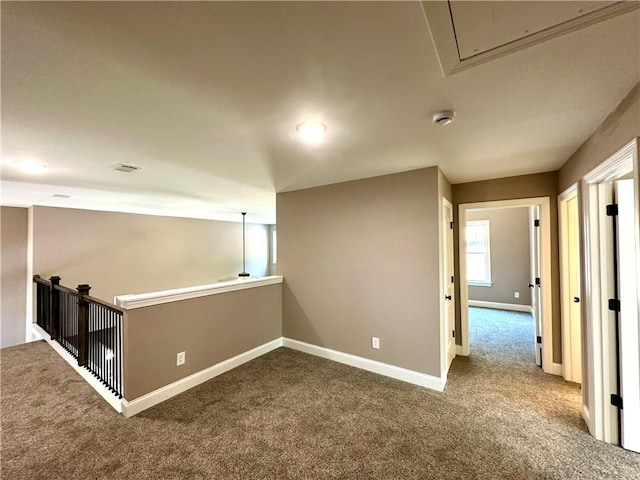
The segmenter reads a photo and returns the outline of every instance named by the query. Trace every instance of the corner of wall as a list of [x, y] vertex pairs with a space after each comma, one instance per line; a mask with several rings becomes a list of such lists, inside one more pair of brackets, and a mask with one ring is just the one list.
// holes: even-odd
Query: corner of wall
[[31, 205], [28, 209], [27, 249], [27, 262], [26, 295], [26, 307], [25, 330], [25, 341], [29, 342], [37, 339], [36, 338], [31, 328], [33, 321], [33, 267], [34, 233], [34, 221], [35, 207]]

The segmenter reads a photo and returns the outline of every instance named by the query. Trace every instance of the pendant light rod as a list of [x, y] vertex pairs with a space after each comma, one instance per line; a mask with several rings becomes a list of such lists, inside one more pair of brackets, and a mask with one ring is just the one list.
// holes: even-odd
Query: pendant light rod
[[239, 275], [239, 277], [248, 277], [251, 275], [250, 274], [246, 272], [246, 261], [245, 263], [246, 258], [245, 251], [246, 253], [245, 244], [245, 220], [246, 212], [242, 212], [242, 239], [243, 247], [242, 245], [243, 253], [243, 270]]

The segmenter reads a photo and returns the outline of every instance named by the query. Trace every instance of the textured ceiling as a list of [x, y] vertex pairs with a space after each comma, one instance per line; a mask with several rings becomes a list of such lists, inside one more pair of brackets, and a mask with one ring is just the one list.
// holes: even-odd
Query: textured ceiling
[[[436, 165], [455, 183], [557, 170], [640, 79], [640, 15], [637, 10], [444, 78], [420, 2], [107, 2], [2, 2], [2, 89], [2, 204], [33, 204], [240, 220], [239, 212], [248, 211], [247, 221], [270, 223], [275, 222], [275, 193]], [[305, 120], [319, 120], [328, 126], [325, 142], [315, 147], [304, 146], [296, 136], [295, 125]], [[28, 156], [47, 165], [46, 172], [37, 176], [20, 173], [12, 163]], [[437, 128], [430, 122], [433, 111], [452, 108], [458, 112], [455, 123]], [[117, 162], [143, 167], [130, 175], [111, 170]], [[56, 192], [71, 198], [52, 198]]]

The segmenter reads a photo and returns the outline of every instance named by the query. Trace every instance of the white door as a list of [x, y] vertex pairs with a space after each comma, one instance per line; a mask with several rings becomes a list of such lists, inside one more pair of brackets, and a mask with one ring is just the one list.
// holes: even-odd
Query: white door
[[542, 319], [541, 296], [541, 246], [540, 229], [539, 225], [540, 219], [539, 206], [530, 207], [531, 234], [530, 236], [531, 242], [531, 252], [530, 256], [531, 268], [531, 279], [529, 285], [531, 289], [532, 309], [535, 326], [535, 359], [538, 366], [542, 367]]
[[567, 290], [564, 294], [563, 301], [567, 302], [568, 308], [566, 309], [569, 315], [568, 321], [562, 323], [569, 329], [566, 333], [567, 341], [563, 342], [563, 360], [564, 378], [570, 382], [582, 383], [582, 359], [580, 289], [580, 271], [579, 214], [578, 199], [575, 195], [566, 202], [566, 243], [563, 247], [567, 258], [566, 266], [568, 281], [566, 282]]
[[447, 359], [449, 366], [455, 356], [455, 307], [454, 284], [453, 233], [453, 212], [451, 203], [445, 201], [443, 204], [443, 245], [444, 261], [443, 276], [442, 280], [443, 284], [444, 300], [445, 324], [448, 331], [445, 333], [448, 335], [447, 346]]
[[609, 299], [616, 297], [616, 280], [617, 258], [612, 217], [607, 215], [607, 205], [613, 204], [615, 200], [613, 183], [609, 182], [598, 184], [598, 201], [600, 220], [598, 224], [599, 245], [601, 250], [600, 261], [602, 296], [600, 303], [600, 314], [602, 321], [600, 335], [604, 351], [610, 353], [607, 359], [603, 354], [602, 363], [602, 382], [605, 399], [603, 420], [605, 435], [605, 441], [616, 444], [620, 443], [619, 432], [620, 422], [619, 409], [611, 403], [611, 395], [619, 393], [617, 329], [616, 313], [609, 309]]
[[636, 249], [637, 234], [634, 213], [634, 187], [632, 179], [615, 181], [615, 194], [618, 207], [617, 228], [617, 243], [618, 265], [617, 273], [618, 295], [620, 302], [618, 341], [619, 345], [620, 393], [623, 402], [620, 412], [621, 430], [621, 447], [640, 453], [640, 372], [638, 290], [637, 283], [638, 253]]

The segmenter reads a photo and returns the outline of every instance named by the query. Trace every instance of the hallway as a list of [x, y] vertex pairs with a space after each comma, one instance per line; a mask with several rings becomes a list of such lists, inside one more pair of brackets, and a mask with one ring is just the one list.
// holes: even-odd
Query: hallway
[[[473, 391], [479, 405], [496, 415], [509, 415], [511, 421], [517, 423], [519, 417], [522, 424], [518, 435], [527, 435], [528, 430], [533, 429], [531, 435], [540, 435], [540, 429], [548, 429], [566, 434], [580, 432], [589, 433], [581, 415], [581, 394], [580, 385], [564, 381], [561, 377], [544, 373], [535, 363], [534, 340], [534, 322], [531, 314], [471, 307], [469, 311], [470, 345], [471, 353], [469, 357], [457, 357], [450, 372], [447, 392]], [[558, 441], [557, 448], [562, 449], [562, 440]]]

